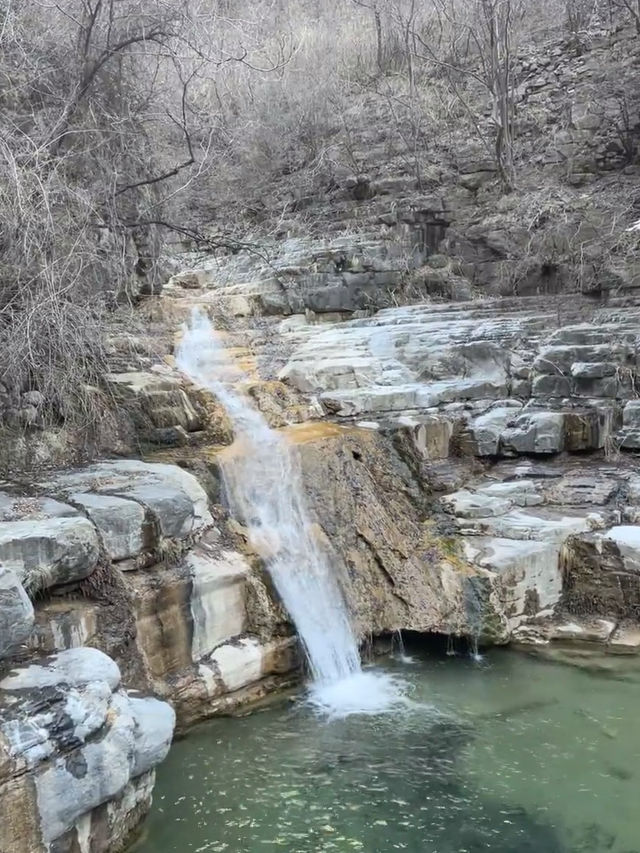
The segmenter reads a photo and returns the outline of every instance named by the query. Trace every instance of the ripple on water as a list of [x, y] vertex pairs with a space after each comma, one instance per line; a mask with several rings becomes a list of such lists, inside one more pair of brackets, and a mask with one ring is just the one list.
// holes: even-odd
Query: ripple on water
[[247, 853], [276, 848], [290, 853], [411, 851], [417, 853], [631, 853], [638, 850], [637, 788], [640, 763], [640, 732], [636, 720], [640, 699], [639, 678], [617, 681], [507, 652], [491, 652], [481, 668], [467, 658], [427, 658], [413, 651], [415, 661], [411, 668], [395, 663], [363, 672], [359, 683], [342, 685], [336, 695], [314, 696], [293, 705], [284, 703], [244, 718], [215, 720], [175, 745], [160, 771], [147, 835], [135, 853]]

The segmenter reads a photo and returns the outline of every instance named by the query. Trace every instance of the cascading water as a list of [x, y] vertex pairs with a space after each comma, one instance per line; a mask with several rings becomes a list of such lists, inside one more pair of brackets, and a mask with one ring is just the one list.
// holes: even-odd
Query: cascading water
[[245, 396], [232, 389], [230, 383], [235, 384], [244, 377], [229, 361], [209, 320], [195, 309], [190, 327], [185, 328], [176, 358], [178, 367], [197, 384], [213, 392], [227, 410], [234, 428], [236, 439], [230, 453], [222, 454], [221, 465], [231, 510], [247, 525], [252, 545], [264, 559], [277, 590], [295, 625], [307, 658], [313, 681], [310, 697], [315, 705], [333, 715], [382, 712], [403, 701], [396, 682], [387, 675], [361, 669], [357, 644], [344, 598], [306, 509], [297, 458], [284, 438], [270, 427]]

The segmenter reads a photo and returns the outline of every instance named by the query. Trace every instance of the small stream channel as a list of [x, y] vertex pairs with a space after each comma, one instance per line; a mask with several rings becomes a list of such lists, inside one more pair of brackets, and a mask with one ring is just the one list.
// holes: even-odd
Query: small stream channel
[[318, 717], [302, 700], [285, 699], [246, 717], [215, 719], [175, 744], [159, 772], [152, 813], [134, 853], [252, 853], [273, 850], [301, 853], [364, 851], [370, 853], [404, 850], [416, 853], [638, 853], [640, 849], [640, 723], [640, 667], [634, 658], [595, 659], [583, 668], [544, 661], [508, 650], [493, 650], [479, 664], [464, 656], [447, 656], [443, 649], [410, 648], [411, 664], [391, 659], [381, 666], [406, 681], [411, 707], [374, 716], [356, 715], [332, 721]]

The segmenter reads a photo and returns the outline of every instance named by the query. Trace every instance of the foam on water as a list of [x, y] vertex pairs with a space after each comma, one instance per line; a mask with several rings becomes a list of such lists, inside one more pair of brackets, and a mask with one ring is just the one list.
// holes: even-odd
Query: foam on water
[[343, 718], [354, 714], [375, 715], [409, 708], [413, 706], [406, 694], [406, 684], [399, 679], [375, 670], [361, 670], [340, 680], [328, 683], [317, 682], [312, 685], [308, 694], [308, 701], [316, 711], [331, 718]]
[[332, 716], [379, 713], [403, 704], [402, 693], [396, 680], [373, 670], [362, 671], [356, 638], [350, 620], [348, 610], [320, 529], [312, 523], [306, 508], [297, 455], [280, 434], [270, 428], [264, 418], [234, 386], [246, 378], [229, 361], [209, 320], [195, 309], [190, 326], [186, 327], [176, 355], [177, 366], [195, 382], [213, 392], [227, 410], [234, 428], [237, 451], [221, 455], [221, 466], [231, 510], [247, 527], [252, 546], [263, 557], [279, 594], [295, 625], [307, 658], [313, 681], [309, 696], [314, 707]]

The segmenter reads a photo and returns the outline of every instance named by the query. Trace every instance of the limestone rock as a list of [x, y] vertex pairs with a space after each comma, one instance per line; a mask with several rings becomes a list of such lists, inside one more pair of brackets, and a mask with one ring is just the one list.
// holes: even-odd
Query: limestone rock
[[33, 606], [22, 585], [13, 571], [0, 565], [0, 658], [5, 656], [18, 645], [27, 640], [31, 633], [34, 623], [34, 613]]
[[469, 519], [485, 518], [503, 514], [511, 508], [512, 504], [510, 500], [497, 497], [491, 495], [461, 491], [445, 497], [442, 501], [445, 510], [460, 518]]
[[507, 452], [518, 454], [547, 454], [560, 452], [564, 445], [564, 417], [562, 413], [547, 412], [526, 413], [517, 418], [513, 427], [509, 427], [502, 432], [501, 439], [502, 448]]
[[635, 626], [626, 626], [624, 625], [617, 628], [609, 638], [608, 651], [614, 654], [638, 654], [640, 651], [640, 630]]
[[[282, 645], [282, 641], [275, 640], [270, 643], [265, 644], [253, 637], [245, 637], [235, 642], [219, 646], [210, 656], [210, 662], [215, 665], [225, 691], [233, 692], [245, 687], [257, 681], [274, 671], [274, 655], [278, 654]], [[290, 641], [286, 640], [285, 649], [290, 648]], [[285, 666], [291, 665], [286, 661]]]
[[621, 446], [627, 449], [640, 449], [640, 401], [633, 400], [626, 403], [623, 412], [623, 425], [619, 435]]
[[37, 521], [52, 518], [77, 517], [82, 514], [71, 505], [47, 497], [35, 496], [23, 496], [19, 497], [3, 492], [0, 496], [0, 522], [9, 521]]
[[579, 614], [605, 614], [619, 618], [640, 619], [640, 526], [618, 526], [604, 532], [587, 533], [570, 538], [563, 550], [563, 570], [565, 578], [564, 602], [569, 611]]
[[77, 687], [97, 681], [106, 683], [113, 692], [120, 684], [120, 674], [117, 664], [97, 649], [81, 648], [59, 652], [43, 663], [34, 663], [15, 671], [0, 681], [0, 689], [6, 691], [19, 691], [44, 688], [61, 684]]
[[472, 442], [471, 450], [474, 455], [481, 456], [497, 456], [500, 449], [500, 437], [510, 422], [517, 417], [519, 407], [510, 407], [496, 407], [470, 421], [468, 429]]
[[[159, 463], [147, 463], [136, 460], [122, 460], [111, 462], [101, 462], [75, 472], [60, 474], [45, 485], [50, 488], [66, 494], [88, 493], [110, 496], [136, 502], [149, 512], [163, 538], [184, 539], [206, 529], [212, 522], [206, 493], [193, 475], [176, 466]], [[124, 540], [118, 530], [120, 510], [106, 509], [104, 502], [100, 516], [103, 536], [107, 535], [107, 519], [117, 526], [111, 533], [111, 547], [121, 551], [136, 547], [140, 534], [136, 529], [135, 513], [128, 507], [122, 506], [128, 519]], [[93, 506], [92, 511], [97, 514], [97, 507]], [[133, 535], [133, 544], [128, 540]]]
[[106, 379], [116, 395], [120, 397], [131, 415], [142, 438], [157, 443], [157, 434], [159, 430], [180, 429], [187, 433], [198, 432], [204, 428], [203, 415], [194, 401], [194, 396], [184, 388], [184, 378], [166, 366], [157, 372], [134, 371], [107, 375]]
[[562, 578], [558, 561], [560, 546], [557, 542], [546, 542], [495, 538], [485, 539], [473, 538], [466, 543], [467, 556], [472, 562], [499, 575], [501, 603], [508, 620], [509, 629], [513, 631], [525, 620], [546, 609], [553, 609], [559, 603], [562, 592]]
[[615, 375], [617, 366], [614, 362], [574, 362], [571, 366], [571, 374], [574, 378], [583, 379], [588, 379], [601, 378]]
[[12, 568], [26, 589], [33, 592], [50, 587], [84, 579], [92, 573], [98, 563], [99, 545], [95, 529], [87, 519], [79, 517], [58, 517], [32, 521], [0, 522], [0, 561]]
[[76, 649], [14, 671], [0, 683], [0, 705], [2, 712], [0, 747], [0, 797], [9, 796], [19, 782], [25, 792], [29, 819], [22, 823], [4, 821], [0, 827], [0, 847], [7, 850], [40, 853], [53, 849], [72, 852], [83, 837], [97, 853], [105, 853], [113, 839], [98, 831], [105, 815], [102, 806], [115, 810], [123, 824], [113, 835], [124, 841], [125, 831], [133, 830], [149, 806], [152, 781], [149, 771], [167, 755], [176, 717], [169, 706], [155, 699], [133, 698], [118, 688], [121, 676], [115, 663], [96, 649]]
[[139, 503], [113, 495], [86, 493], [72, 493], [71, 499], [84, 510], [99, 532], [105, 550], [112, 562], [133, 558], [140, 554], [144, 547], [145, 510]]
[[192, 578], [192, 589], [190, 606], [193, 625], [192, 658], [194, 662], [211, 653], [213, 649], [224, 641], [240, 635], [245, 631], [247, 622], [246, 605], [246, 580], [249, 568], [246, 562], [239, 554], [232, 552], [223, 552], [218, 558], [202, 549], [192, 551], [185, 559]]

